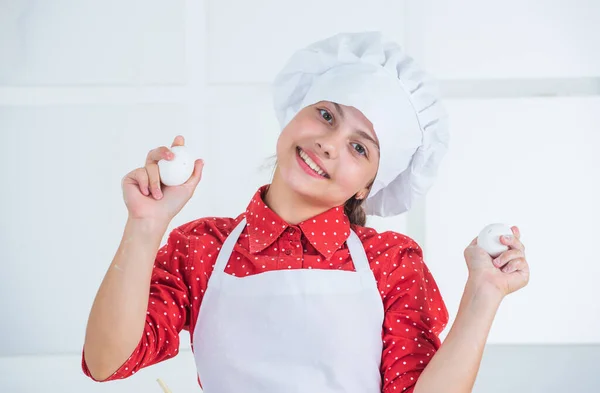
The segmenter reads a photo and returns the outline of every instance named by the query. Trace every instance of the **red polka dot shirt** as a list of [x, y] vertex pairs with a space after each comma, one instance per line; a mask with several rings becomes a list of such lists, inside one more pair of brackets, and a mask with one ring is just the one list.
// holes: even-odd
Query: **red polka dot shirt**
[[[378, 285], [385, 312], [382, 330], [383, 349], [381, 362], [382, 392], [411, 392], [420, 374], [440, 346], [439, 335], [448, 322], [448, 313], [436, 283], [424, 261], [422, 251], [418, 244], [407, 236], [391, 231], [380, 233], [371, 228], [351, 225], [341, 205], [296, 225], [289, 225], [265, 204], [262, 197], [268, 185], [264, 185], [256, 192], [245, 212], [236, 218], [201, 218], [178, 227], [169, 234], [168, 241], [157, 253], [151, 280], [150, 295], [144, 332], [138, 345], [130, 357], [108, 380], [127, 378], [141, 369], [173, 357], [178, 354], [180, 330], [193, 332], [207, 285], [222, 244], [239, 222], [246, 216], [247, 224], [238, 241], [225, 271], [229, 274], [242, 277], [278, 269], [332, 269], [355, 270], [345, 243], [351, 226], [361, 240]], [[85, 374], [91, 378], [82, 353], [82, 367]]]

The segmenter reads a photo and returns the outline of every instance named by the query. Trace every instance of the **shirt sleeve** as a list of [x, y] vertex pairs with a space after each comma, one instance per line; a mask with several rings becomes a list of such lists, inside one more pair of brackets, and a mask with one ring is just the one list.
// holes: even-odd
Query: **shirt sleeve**
[[[189, 247], [189, 236], [176, 227], [169, 235], [167, 243], [158, 250], [151, 277], [150, 294], [144, 330], [140, 341], [129, 358], [105, 381], [123, 379], [132, 375], [141, 369], [173, 357], [179, 352], [179, 334], [181, 330], [189, 326], [190, 303], [189, 299], [188, 284], [183, 273], [187, 270]], [[91, 375], [85, 361], [84, 352], [82, 350], [82, 367], [84, 374], [96, 381]]]
[[381, 369], [383, 378], [382, 389], [383, 393], [412, 393], [418, 378], [441, 345], [439, 335], [448, 323], [448, 313], [436, 283], [423, 260], [422, 250], [415, 242], [399, 249], [397, 257], [391, 259], [392, 266], [386, 279], [384, 303], [385, 313], [383, 329], [383, 348]]

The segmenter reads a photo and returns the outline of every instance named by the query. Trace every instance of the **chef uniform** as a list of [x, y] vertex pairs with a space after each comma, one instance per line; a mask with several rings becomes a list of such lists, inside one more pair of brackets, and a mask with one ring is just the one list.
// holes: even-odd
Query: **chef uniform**
[[[346, 241], [355, 271], [315, 269], [274, 270], [246, 277], [237, 277], [224, 273], [234, 246], [246, 224], [244, 218], [228, 236], [219, 253], [196, 322], [192, 342], [199, 378], [206, 393], [327, 393], [334, 392], [357, 393], [381, 393], [380, 367], [382, 348], [381, 332], [384, 313], [381, 297], [362, 245], [356, 233], [352, 232]], [[371, 121], [380, 142], [380, 168], [365, 205], [368, 214], [386, 216], [401, 214], [429, 189], [448, 146], [448, 134], [445, 114], [434, 85], [397, 44], [384, 41], [380, 33], [369, 32], [340, 34], [315, 43], [295, 53], [277, 77], [274, 84], [274, 106], [282, 129], [303, 107], [325, 100], [357, 108]]]

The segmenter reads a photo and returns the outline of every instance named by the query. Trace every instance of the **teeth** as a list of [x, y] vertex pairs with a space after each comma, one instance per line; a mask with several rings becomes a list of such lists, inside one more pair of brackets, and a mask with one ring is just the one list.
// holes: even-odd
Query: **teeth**
[[325, 176], [325, 172], [302, 150], [299, 150], [299, 154], [302, 159], [304, 160], [307, 165], [321, 176]]

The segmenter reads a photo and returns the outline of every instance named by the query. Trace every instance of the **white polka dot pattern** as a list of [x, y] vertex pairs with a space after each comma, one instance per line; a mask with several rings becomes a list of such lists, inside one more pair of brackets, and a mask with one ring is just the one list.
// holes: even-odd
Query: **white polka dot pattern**
[[[183, 329], [193, 332], [201, 303], [221, 245], [242, 218], [246, 217], [247, 224], [224, 271], [239, 278], [279, 269], [331, 269], [354, 270], [345, 241], [349, 234], [350, 224], [341, 207], [333, 208], [297, 225], [289, 225], [263, 203], [262, 196], [267, 186], [263, 186], [255, 194], [244, 213], [234, 219], [213, 217], [199, 219], [181, 226], [170, 233], [168, 243], [158, 251], [152, 276], [148, 311], [144, 333], [137, 348], [129, 359], [108, 380], [124, 378], [143, 368], [175, 356], [179, 345], [179, 332]], [[361, 239], [380, 292], [385, 311], [384, 323], [382, 328], [383, 346], [381, 365], [383, 392], [411, 392], [418, 377], [441, 344], [438, 336], [448, 322], [448, 313], [436, 283], [424, 262], [421, 248], [409, 237], [390, 231], [378, 234], [374, 229], [352, 225], [353, 229]], [[89, 375], [82, 357], [83, 370]]]

